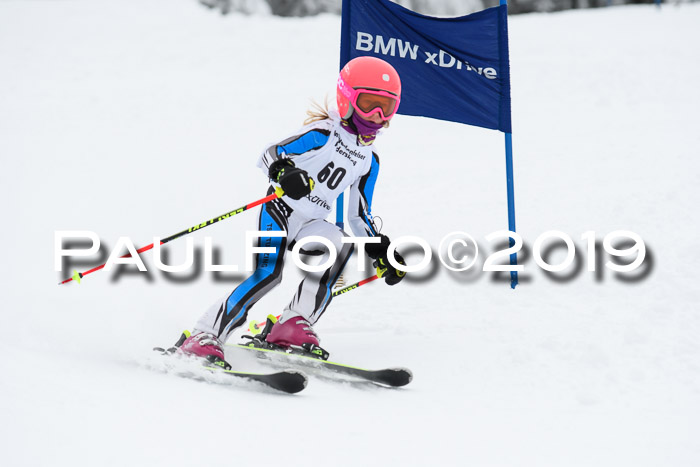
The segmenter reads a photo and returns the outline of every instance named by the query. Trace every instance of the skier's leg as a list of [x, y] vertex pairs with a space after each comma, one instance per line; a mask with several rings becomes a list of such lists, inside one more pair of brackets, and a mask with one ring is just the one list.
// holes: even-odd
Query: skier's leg
[[[309, 272], [300, 284], [294, 297], [285, 310], [283, 319], [292, 316], [301, 316], [313, 325], [319, 319], [329, 305], [332, 298], [332, 289], [343, 270], [353, 251], [353, 245], [349, 243], [342, 243], [342, 238], [348, 235], [338, 227], [326, 221], [316, 221], [303, 227], [296, 238], [302, 238], [310, 236], [320, 236], [329, 240], [334, 246], [337, 256], [336, 260], [329, 268], [319, 272]], [[326, 262], [330, 255], [325, 245], [311, 242], [305, 245], [302, 251], [322, 256], [318, 264]]]
[[[304, 343], [319, 344], [318, 337], [311, 327], [320, 317], [329, 305], [332, 298], [332, 289], [353, 251], [353, 245], [348, 243], [342, 243], [342, 238], [347, 235], [336, 226], [326, 221], [316, 221], [302, 227], [296, 238], [300, 239], [309, 236], [321, 236], [331, 241], [337, 253], [337, 258], [330, 268], [319, 272], [311, 272], [307, 274], [300, 284], [294, 297], [284, 311], [283, 315], [267, 337], [267, 341], [273, 343], [284, 346], [293, 345], [300, 345]], [[330, 256], [325, 245], [311, 242], [304, 245], [302, 252], [318, 253], [322, 256], [319, 264], [325, 263]]]
[[[245, 322], [247, 318], [247, 313], [256, 302], [281, 282], [284, 259], [287, 243], [287, 237], [259, 237], [258, 247], [272, 247], [276, 248], [276, 253], [256, 255], [256, 271], [231, 292], [207, 310], [197, 323], [193, 334], [203, 332], [216, 336], [221, 342], [225, 342], [233, 330]], [[275, 200], [262, 206], [259, 221], [259, 231], [288, 231], [288, 218], [284, 215], [292, 211], [282, 205], [283, 201]]]

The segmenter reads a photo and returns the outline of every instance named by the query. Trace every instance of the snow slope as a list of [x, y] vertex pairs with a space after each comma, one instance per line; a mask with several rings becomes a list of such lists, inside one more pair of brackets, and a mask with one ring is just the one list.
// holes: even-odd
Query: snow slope
[[[207, 272], [178, 282], [154, 270], [150, 254], [144, 255], [151, 274], [94, 273], [79, 285], [55, 286], [67, 273], [54, 272], [54, 231], [92, 229], [109, 249], [124, 235], [140, 246], [261, 197], [266, 183], [253, 162], [264, 145], [298, 127], [310, 100], [334, 95], [340, 19], [333, 16], [298, 19], [214, 15], [191, 0], [0, 1], [0, 131], [3, 267], [1, 273], [3, 338], [0, 342], [0, 447], [4, 465], [278, 465], [284, 465], [695, 466], [700, 460], [697, 436], [700, 407], [700, 289], [692, 259], [699, 222], [694, 209], [699, 199], [697, 109], [700, 104], [699, 5], [627, 7], [514, 17], [510, 19], [517, 226], [530, 249], [539, 234], [556, 228], [573, 236], [580, 260], [585, 258], [584, 232], [636, 231], [650, 251], [642, 280], [624, 281], [611, 272], [563, 271], [569, 280], [555, 282], [528, 259], [516, 291], [484, 272], [452, 273], [440, 265], [393, 288], [374, 283], [337, 299], [316, 327], [333, 359], [367, 367], [402, 365], [414, 369], [415, 381], [402, 391], [313, 381], [297, 397], [195, 382], [148, 370], [143, 363], [153, 345], [170, 345], [216, 298], [232, 289], [244, 276], [232, 273], [217, 281]], [[397, 116], [379, 143], [383, 164], [373, 206], [389, 236], [418, 235], [436, 247], [447, 232], [468, 231], [487, 252], [486, 234], [507, 227], [502, 134], [423, 118]], [[199, 250], [210, 235], [224, 263], [243, 265], [244, 230], [254, 228], [255, 213], [245, 213], [192, 236]], [[284, 283], [251, 311], [251, 320], [279, 311], [292, 295], [300, 275], [290, 266]], [[184, 239], [169, 245], [173, 264], [184, 257]], [[257, 365], [231, 353], [230, 359], [245, 369]], [[347, 279], [357, 281], [364, 275], [352, 270]]]

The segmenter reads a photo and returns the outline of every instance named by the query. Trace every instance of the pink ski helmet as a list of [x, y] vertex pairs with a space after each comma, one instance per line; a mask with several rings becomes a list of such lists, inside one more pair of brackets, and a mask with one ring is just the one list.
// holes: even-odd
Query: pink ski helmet
[[397, 71], [387, 62], [379, 58], [368, 56], [363, 56], [352, 59], [344, 66], [339, 75], [337, 86], [337, 101], [338, 111], [342, 119], [349, 119], [354, 110], [361, 116], [366, 118], [375, 113], [379, 113], [384, 121], [391, 119], [398, 109], [401, 95], [401, 83]]

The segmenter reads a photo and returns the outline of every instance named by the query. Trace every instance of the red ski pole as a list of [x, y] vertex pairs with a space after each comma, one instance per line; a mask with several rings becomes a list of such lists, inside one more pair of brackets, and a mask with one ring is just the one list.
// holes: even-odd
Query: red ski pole
[[334, 297], [348, 292], [379, 278], [376, 274], [372, 276], [350, 285], [333, 292], [332, 295]]
[[[265, 197], [236, 209], [223, 214], [219, 216], [205, 221], [161, 240], [160, 245], [181, 237], [223, 220], [252, 208], [281, 197], [285, 193], [282, 189], [278, 187], [275, 192]], [[79, 283], [84, 276], [99, 270], [105, 267], [106, 263], [81, 273], [76, 270], [72, 277], [58, 283], [61, 285], [75, 280]], [[139, 254], [154, 248], [153, 243], [137, 250]], [[131, 254], [126, 254], [120, 258], [131, 257]]]
[[[346, 293], [359, 287], [375, 280], [380, 277], [376, 274], [353, 284], [338, 290], [332, 293], [332, 297]], [[255, 335], [260, 333], [262, 328], [265, 326], [265, 322], [259, 323], [253, 319], [249, 324], [248, 331]], [[275, 319], [279, 319], [281, 315], [277, 315]]]

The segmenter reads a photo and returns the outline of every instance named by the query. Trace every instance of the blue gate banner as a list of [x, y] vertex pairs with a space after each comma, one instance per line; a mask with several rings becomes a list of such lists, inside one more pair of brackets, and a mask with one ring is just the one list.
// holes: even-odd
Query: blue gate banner
[[503, 5], [458, 18], [438, 18], [418, 14], [388, 0], [343, 0], [341, 40], [341, 68], [350, 60], [359, 56], [374, 56], [384, 59], [397, 69], [402, 81], [402, 98], [398, 113], [406, 115], [421, 116], [462, 123], [511, 133], [510, 88], [507, 18], [507, 6]]

